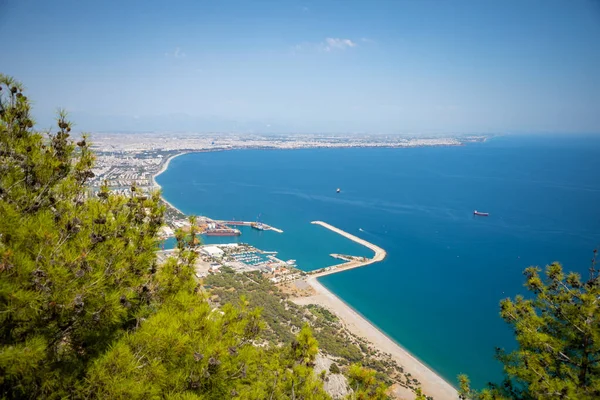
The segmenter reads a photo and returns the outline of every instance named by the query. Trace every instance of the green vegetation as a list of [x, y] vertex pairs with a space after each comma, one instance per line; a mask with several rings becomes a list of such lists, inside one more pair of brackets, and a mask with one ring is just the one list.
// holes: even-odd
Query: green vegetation
[[87, 398], [318, 399], [328, 398], [312, 368], [318, 344], [308, 327], [300, 329], [298, 335], [288, 334], [278, 347], [255, 346], [264, 341], [259, 309], [249, 307], [243, 299], [216, 309], [212, 308], [192, 274], [199, 243], [196, 231], [177, 233], [179, 253], [161, 266], [156, 265], [157, 232], [163, 221], [164, 210], [158, 193], [143, 193], [133, 186], [129, 197], [112, 194], [105, 185], [94, 195], [85, 185], [92, 177], [93, 156], [87, 136], [75, 142], [70, 136], [71, 126], [63, 112], [58, 115], [58, 132], [39, 133], [34, 131], [29, 102], [19, 83], [0, 74], [0, 398]]
[[71, 126], [62, 112], [58, 118], [58, 132], [46, 135], [33, 132], [28, 100], [19, 83], [0, 74], [0, 256], [2, 261], [0, 265], [0, 385], [3, 396], [65, 396], [83, 380], [90, 364], [113, 343], [150, 313], [154, 295], [151, 285], [156, 232], [162, 222], [162, 209], [158, 205], [158, 194], [133, 196], [129, 198], [112, 196], [104, 188], [96, 198], [86, 199], [86, 183], [93, 175], [91, 169], [94, 158], [86, 136], [75, 144], [70, 137]]
[[337, 322], [338, 320], [337, 316], [336, 316], [328, 310], [325, 308], [321, 306], [312, 304], [308, 304], [307, 307], [315, 316], [320, 317], [324, 319], [328, 322]]
[[[337, 323], [337, 318], [327, 310], [317, 306], [311, 310], [325, 310], [326, 314], [313, 315], [306, 312], [304, 308], [299, 306], [288, 300], [286, 295], [280, 291], [274, 284], [257, 272], [242, 274], [237, 274], [229, 268], [222, 268], [220, 274], [211, 275], [206, 278], [204, 283], [211, 286], [211, 294], [216, 295], [220, 304], [238, 303], [240, 294], [244, 296], [252, 307], [259, 307], [262, 311], [262, 316], [267, 326], [264, 336], [273, 346], [293, 340], [294, 332], [298, 331], [309, 321], [322, 350], [335, 357], [339, 357], [347, 362], [361, 361], [363, 356], [359, 348], [355, 345], [339, 340], [340, 327]], [[328, 315], [328, 319], [320, 315]]]
[[546, 268], [545, 277], [540, 276], [540, 267], [528, 267], [524, 272], [526, 279], [525, 287], [532, 293], [532, 297], [517, 296], [514, 300], [506, 299], [501, 301], [501, 317], [514, 328], [518, 348], [512, 352], [497, 351], [497, 357], [504, 365], [505, 381], [500, 385], [493, 385], [479, 393], [470, 388], [468, 378], [463, 375], [459, 376], [462, 399], [548, 399], [553, 398], [586, 400], [600, 398], [600, 280], [596, 266], [596, 249], [587, 281], [582, 282], [580, 275], [575, 273], [565, 274], [561, 265], [555, 262]]
[[337, 374], [341, 373], [341, 371], [339, 367], [336, 363], [333, 363], [330, 365], [329, 372], [333, 374]]
[[[206, 279], [204, 290], [192, 274], [200, 243], [194, 217], [189, 231], [176, 231], [178, 255], [157, 266], [157, 232], [163, 223], [165, 208], [158, 193], [144, 193], [132, 186], [130, 196], [114, 195], [105, 185], [95, 194], [86, 187], [93, 174], [94, 155], [86, 135], [76, 141], [70, 137], [71, 125], [64, 113], [58, 113], [57, 132], [35, 133], [28, 100], [18, 82], [0, 74], [0, 398], [73, 398], [328, 399], [322, 385], [328, 373], [315, 374], [313, 368], [319, 349], [336, 361], [329, 369], [331, 374], [346, 373], [353, 392], [351, 399], [386, 399], [386, 383], [394, 381], [414, 389], [419, 399], [425, 398], [412, 376], [361, 339], [349, 334], [334, 314], [319, 306], [301, 307], [289, 301], [286, 295], [259, 273], [236, 274], [228, 267]], [[544, 278], [534, 266], [525, 270], [526, 286], [532, 296], [501, 301], [501, 317], [514, 328], [518, 348], [510, 353], [499, 350], [496, 357], [504, 363], [505, 381], [478, 393], [470, 388], [467, 376], [460, 376], [462, 399], [600, 399], [600, 282], [594, 254], [589, 278], [584, 282], [578, 274], [565, 274], [558, 262], [547, 267]]]
[[349, 369], [348, 376], [349, 374], [349, 383], [354, 392], [353, 398], [357, 400], [382, 400], [387, 399], [386, 390], [385, 386], [378, 381], [375, 374], [375, 371], [368, 369], [362, 368], [360, 364], [353, 364]]
[[373, 372], [378, 383], [391, 384], [395, 382], [415, 390], [420, 386], [409, 374], [405, 374], [402, 367], [397, 365], [389, 356], [370, 349], [364, 339], [352, 335], [344, 329], [337, 317], [328, 310], [318, 305], [299, 306], [287, 299], [287, 295], [283, 293], [270, 281], [257, 272], [237, 274], [232, 269], [224, 267], [220, 274], [210, 275], [203, 282], [209, 288], [210, 299], [216, 304], [237, 303], [241, 294], [251, 307], [261, 308], [263, 319], [266, 324], [264, 336], [273, 347], [291, 339], [307, 322], [310, 326], [322, 352], [337, 360], [335, 362], [347, 370], [352, 363], [360, 363]]

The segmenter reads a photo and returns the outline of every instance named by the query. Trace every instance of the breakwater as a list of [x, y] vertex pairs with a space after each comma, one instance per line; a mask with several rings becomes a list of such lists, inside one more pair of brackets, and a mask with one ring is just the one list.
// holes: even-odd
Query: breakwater
[[310, 273], [314, 278], [340, 272], [351, 269], [365, 266], [377, 262], [381, 261], [385, 258], [387, 254], [385, 250], [378, 246], [358, 237], [322, 221], [312, 221], [311, 224], [319, 225], [326, 228], [347, 238], [368, 248], [374, 252], [374, 257], [362, 261], [352, 260], [346, 263], [339, 265], [323, 268]]

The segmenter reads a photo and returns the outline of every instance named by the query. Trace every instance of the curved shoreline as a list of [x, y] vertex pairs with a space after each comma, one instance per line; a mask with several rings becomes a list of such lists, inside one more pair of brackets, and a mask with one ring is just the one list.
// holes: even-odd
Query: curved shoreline
[[[305, 281], [318, 293], [312, 296], [293, 299], [296, 304], [318, 304], [332, 310], [341, 320], [350, 332], [361, 337], [365, 338], [381, 351], [388, 353], [415, 378], [418, 379], [425, 394], [432, 397], [436, 400], [453, 400], [458, 398], [457, 390], [428, 366], [405, 349], [352, 307], [321, 284], [316, 278], [351, 269], [361, 267], [382, 261], [387, 255], [384, 249], [369, 242], [322, 221], [313, 221], [312, 224], [319, 225], [341, 235], [374, 251], [375, 255], [371, 258], [361, 262], [353, 261], [339, 265], [334, 268], [311, 275]], [[160, 185], [156, 182], [156, 177], [166, 171], [172, 159], [181, 155], [196, 152], [194, 151], [187, 151], [170, 156], [165, 162], [157, 173], [153, 175], [153, 183], [156, 188], [161, 189]], [[171, 207], [184, 215], [184, 213], [163, 197], [161, 192], [161, 198]]]
[[320, 283], [317, 278], [351, 269], [365, 266], [383, 260], [387, 254], [382, 248], [322, 221], [313, 221], [312, 223], [322, 226], [370, 249], [375, 252], [375, 256], [363, 262], [350, 262], [320, 273], [314, 274], [307, 278], [306, 282], [316, 291], [316, 295], [293, 299], [296, 304], [316, 304], [326, 307], [335, 313], [346, 326], [349, 331], [358, 336], [365, 338], [381, 351], [390, 354], [394, 360], [421, 383], [421, 387], [427, 396], [432, 396], [435, 400], [458, 399], [458, 392], [454, 387], [427, 365], [394, 340], [351, 306]]
[[350, 332], [369, 341], [374, 347], [383, 352], [390, 354], [395, 361], [420, 382], [424, 394], [431, 396], [436, 400], [453, 400], [458, 398], [458, 392], [452, 385], [439, 375], [430, 367], [390, 337], [382, 330], [376, 326], [364, 316], [318, 281], [317, 277], [310, 277], [305, 281], [318, 293], [312, 296], [293, 299], [294, 303], [301, 305], [312, 304], [317, 304], [334, 312]]
[[186, 215], [181, 210], [176, 207], [165, 198], [162, 192], [162, 188], [155, 179], [167, 170], [170, 163], [173, 159], [182, 155], [192, 153], [191, 151], [186, 151], [188, 152], [183, 152], [175, 154], [169, 157], [163, 164], [160, 170], [153, 175], [152, 179], [154, 187], [161, 190], [161, 199], [169, 206], [180, 213]]

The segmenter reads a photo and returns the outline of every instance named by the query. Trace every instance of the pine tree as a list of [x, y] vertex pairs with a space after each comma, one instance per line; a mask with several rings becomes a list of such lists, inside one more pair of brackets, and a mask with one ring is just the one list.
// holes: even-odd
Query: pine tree
[[545, 278], [540, 275], [541, 269], [537, 267], [529, 267], [524, 272], [526, 279], [525, 287], [532, 293], [531, 297], [517, 296], [514, 300], [506, 299], [501, 302], [501, 317], [513, 327], [518, 348], [512, 352], [497, 351], [497, 357], [503, 363], [506, 377], [504, 382], [480, 393], [471, 391], [467, 377], [460, 376], [462, 397], [467, 398], [498, 399], [502, 398], [525, 399], [548, 399], [553, 398], [576, 399], [600, 399], [600, 280], [596, 267], [596, 250], [594, 256], [587, 281], [583, 282], [581, 276], [576, 273], [565, 274], [560, 263], [553, 263], [546, 268]]
[[348, 397], [349, 400], [387, 400], [389, 397], [386, 392], [386, 387], [376, 377], [376, 371], [363, 367], [359, 364], [354, 364], [350, 366], [348, 373], [349, 384], [353, 392]]
[[75, 141], [71, 136], [71, 124], [62, 112], [58, 115], [56, 132], [34, 132], [29, 102], [20, 83], [0, 74], [0, 398], [157, 398], [328, 399], [312, 369], [317, 344], [308, 328], [302, 330], [294, 346], [268, 348], [260, 335], [262, 325], [260, 310], [250, 309], [244, 304], [211, 309], [193, 273], [199, 241], [193, 218], [190, 233], [177, 232], [179, 254], [159, 267], [156, 262], [157, 233], [163, 222], [164, 209], [158, 192], [144, 193], [132, 186], [130, 196], [112, 194], [105, 185], [95, 194], [87, 186], [93, 176], [94, 157], [87, 135]]
[[112, 196], [105, 187], [97, 196], [88, 197], [87, 181], [94, 176], [91, 170], [94, 159], [87, 136], [76, 142], [70, 137], [71, 125], [64, 112], [58, 115], [58, 132], [43, 135], [34, 131], [29, 102], [19, 83], [0, 74], [0, 275], [0, 388], [4, 396], [51, 397], [69, 396], [73, 383], [84, 376], [89, 362], [106, 350], [111, 343], [147, 315], [153, 294], [149, 288], [156, 245], [156, 233], [162, 222], [162, 213], [158, 193], [143, 197], [134, 191], [130, 197]]

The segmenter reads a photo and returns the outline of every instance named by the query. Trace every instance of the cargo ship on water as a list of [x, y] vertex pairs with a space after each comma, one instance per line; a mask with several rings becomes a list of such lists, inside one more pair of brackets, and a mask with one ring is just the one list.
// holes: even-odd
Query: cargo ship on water
[[241, 236], [241, 231], [237, 229], [231, 228], [225, 225], [214, 223], [208, 223], [202, 234], [206, 236]]
[[214, 229], [209, 229], [203, 232], [203, 235], [208, 236], [239, 236], [241, 235], [241, 231], [237, 229], [227, 228], [218, 228]]

